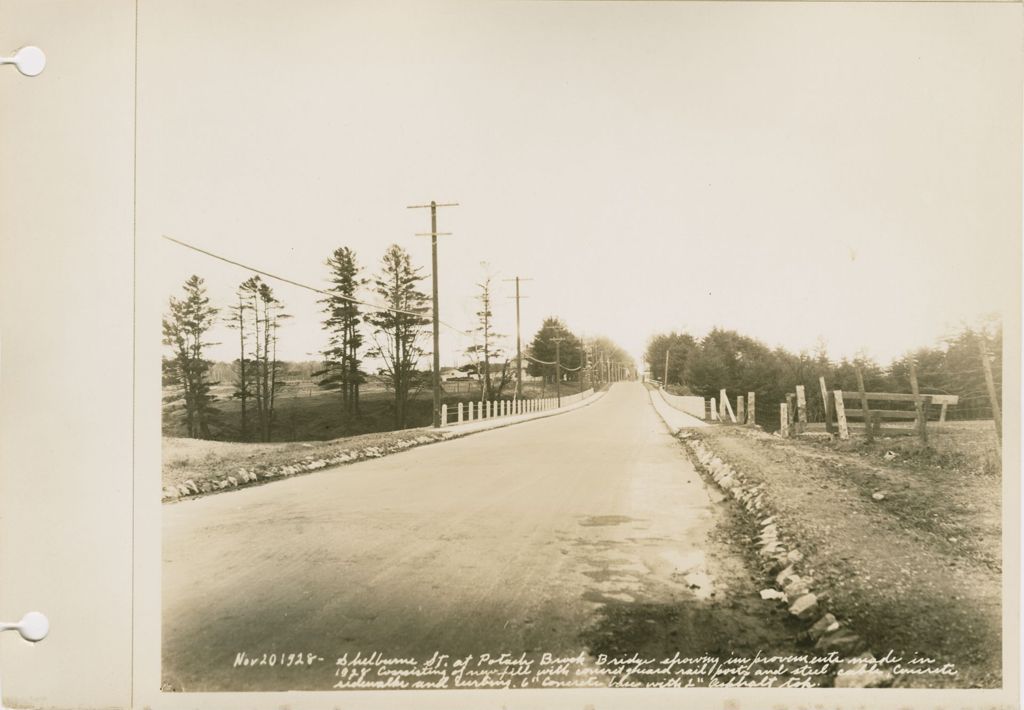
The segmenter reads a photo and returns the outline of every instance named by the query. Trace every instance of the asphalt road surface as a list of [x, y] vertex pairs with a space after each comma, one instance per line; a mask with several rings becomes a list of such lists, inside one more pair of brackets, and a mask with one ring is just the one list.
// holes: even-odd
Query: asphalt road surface
[[[736, 521], [717, 493], [707, 488], [651, 406], [646, 390], [639, 383], [619, 383], [600, 401], [576, 411], [279, 482], [167, 505], [163, 509], [163, 681], [167, 691], [329, 689], [339, 682], [337, 659], [359, 653], [427, 659], [437, 651], [455, 658], [500, 653], [559, 656], [711, 654], [722, 656], [759, 650], [792, 652], [790, 623], [757, 595], [758, 585], [735, 538]], [[236, 665], [237, 659], [271, 659], [275, 665]], [[282, 665], [287, 657], [314, 661]]]

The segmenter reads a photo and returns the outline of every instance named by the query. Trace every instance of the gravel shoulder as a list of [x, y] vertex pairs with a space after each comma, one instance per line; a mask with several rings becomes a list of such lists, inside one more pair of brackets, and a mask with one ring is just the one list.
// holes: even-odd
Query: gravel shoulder
[[827, 592], [827, 608], [882, 653], [890, 649], [907, 657], [917, 654], [956, 664], [957, 676], [900, 676], [896, 685], [927, 687], [999, 687], [1001, 683], [1001, 479], [992, 432], [972, 423], [952, 426], [934, 435], [932, 446], [924, 448], [908, 437], [880, 438], [870, 445], [862, 441], [834, 442], [824, 439], [788, 440], [746, 428], [722, 426], [701, 429], [696, 433], [721, 459], [743, 471], [751, 483], [762, 486], [766, 508], [773, 511], [799, 545], [808, 571]]

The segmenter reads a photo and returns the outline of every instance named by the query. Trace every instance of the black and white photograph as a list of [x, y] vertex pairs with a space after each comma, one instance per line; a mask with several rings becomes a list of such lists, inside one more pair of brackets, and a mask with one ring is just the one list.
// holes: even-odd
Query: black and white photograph
[[[131, 643], [121, 649], [132, 707], [301, 707], [315, 699], [343, 707], [915, 707], [1006, 707], [1019, 688], [1022, 5], [994, 2], [642, 2], [137, 0], [118, 63], [133, 94], [108, 110], [133, 149], [110, 157], [132, 186], [121, 200], [132, 238], [93, 246], [119, 255], [120, 277], [95, 278], [132, 301], [116, 317], [131, 324], [131, 360], [102, 360], [107, 315], [68, 295], [79, 347], [98, 350], [72, 377], [124, 382], [132, 402], [107, 421], [131, 423], [130, 487], [120, 477], [115, 499], [131, 516], [127, 556], [89, 595], [118, 587]], [[82, 503], [104, 513], [100, 487]]]
[[154, 5], [144, 26], [191, 27], [147, 43], [141, 67], [144, 240], [160, 239], [162, 318], [162, 690], [173, 692], [353, 689], [1000, 687], [1002, 679], [1001, 305], [1015, 278], [1014, 145], [1020, 126], [996, 121], [1020, 96], [985, 67], [1012, 60], [1020, 28], [999, 32], [999, 15], [957, 5], [906, 6], [675, 4], [249, 4], [243, 24], [225, 32], [239, 5]]

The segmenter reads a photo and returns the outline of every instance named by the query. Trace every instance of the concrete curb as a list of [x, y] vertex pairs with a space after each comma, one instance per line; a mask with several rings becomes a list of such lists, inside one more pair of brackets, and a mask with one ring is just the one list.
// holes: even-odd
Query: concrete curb
[[464, 436], [570, 412], [595, 402], [605, 394], [606, 390], [595, 393], [587, 399], [564, 408], [507, 417], [478, 420], [467, 424], [445, 427], [440, 429], [426, 428], [407, 430], [401, 430], [395, 434], [421, 432], [421, 434], [375, 446], [342, 450], [329, 456], [310, 455], [286, 464], [266, 467], [240, 467], [235, 474], [219, 479], [196, 482], [190, 478], [179, 485], [163, 487], [161, 502], [167, 503], [233, 490], [334, 467], [398, 453], [424, 445], [453, 440]]
[[[760, 591], [762, 599], [786, 605], [790, 615], [807, 623], [802, 637], [814, 643], [814, 651], [823, 656], [830, 655], [835, 687], [856, 688], [883, 687], [892, 684], [893, 677], [890, 671], [873, 666], [878, 662], [864, 640], [825, 609], [829, 595], [821, 590], [810, 576], [799, 574], [803, 557], [796, 545], [784, 532], [775, 514], [766, 506], [760, 485], [751, 485], [742, 473], [716, 455], [694, 429], [673, 430], [673, 435], [683, 442], [699, 471], [729, 497], [738, 502], [757, 523], [756, 548], [764, 570], [772, 579], [772, 585]], [[665, 420], [670, 429], [674, 426]]]

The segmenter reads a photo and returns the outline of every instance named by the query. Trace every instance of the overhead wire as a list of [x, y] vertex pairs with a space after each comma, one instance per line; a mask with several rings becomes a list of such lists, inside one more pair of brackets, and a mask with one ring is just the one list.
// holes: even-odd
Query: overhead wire
[[[317, 288], [231, 259], [167, 235], [161, 235], [164, 239], [180, 246], [243, 269], [304, 289], [333, 298], [338, 298], [345, 301], [365, 306], [372, 309], [410, 316], [426, 320], [432, 317], [432, 312], [419, 313], [380, 305]], [[439, 319], [438, 323], [464, 336], [469, 334], [453, 325]]]

